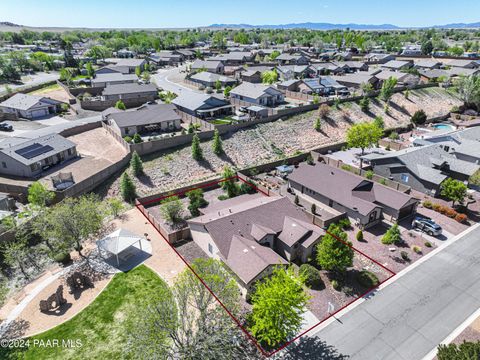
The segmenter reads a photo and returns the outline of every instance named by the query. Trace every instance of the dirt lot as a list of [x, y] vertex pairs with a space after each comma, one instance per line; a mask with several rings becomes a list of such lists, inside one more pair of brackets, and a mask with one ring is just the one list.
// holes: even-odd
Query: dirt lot
[[43, 88], [35, 91], [34, 91], [28, 94], [35, 95], [44, 96], [49, 98], [63, 102], [68, 103], [70, 98], [68, 94], [60, 85], [56, 84]]
[[[221, 157], [216, 156], [211, 149], [211, 141], [206, 141], [202, 143], [205, 160], [200, 162], [193, 160], [189, 146], [159, 154], [154, 154], [146, 157], [144, 167], [148, 177], [148, 181], [137, 182], [137, 190], [140, 195], [154, 193], [160, 190], [174, 189], [182, 185], [193, 183], [214, 177], [227, 164], [239, 168], [260, 164], [294, 154], [297, 151], [306, 151], [344, 139], [346, 129], [352, 124], [357, 122], [371, 120], [378, 115], [383, 117], [387, 127], [403, 125], [408, 123], [411, 115], [418, 109], [424, 109], [430, 118], [446, 113], [455, 105], [459, 105], [460, 101], [443, 89], [435, 88], [410, 91], [409, 100], [401, 94], [395, 94], [392, 98], [389, 115], [385, 114], [383, 102], [372, 102], [370, 114], [364, 114], [356, 103], [348, 103], [341, 105], [339, 110], [332, 109], [328, 119], [322, 122], [322, 131], [318, 132], [313, 129], [313, 124], [318, 115], [316, 111], [302, 114], [285, 119], [248, 128], [223, 137], [223, 146], [226, 154]], [[118, 179], [111, 185], [110, 193], [115, 193], [118, 186]]]

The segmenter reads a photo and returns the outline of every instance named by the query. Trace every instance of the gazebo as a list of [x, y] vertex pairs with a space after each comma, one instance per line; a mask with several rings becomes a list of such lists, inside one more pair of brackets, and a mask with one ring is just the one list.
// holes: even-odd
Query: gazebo
[[141, 243], [144, 238], [124, 229], [118, 229], [108, 235], [102, 239], [96, 242], [100, 254], [101, 256], [101, 250], [104, 250], [116, 256], [117, 265], [118, 267], [120, 263], [119, 258], [119, 254], [138, 243], [141, 251], [142, 249], [142, 243]]

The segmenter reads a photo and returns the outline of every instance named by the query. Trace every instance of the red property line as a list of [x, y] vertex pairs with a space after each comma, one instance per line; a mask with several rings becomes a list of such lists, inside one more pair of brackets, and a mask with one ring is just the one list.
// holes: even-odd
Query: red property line
[[277, 349], [270, 352], [267, 352], [231, 312], [227, 308], [185, 259], [169, 241], [164, 237], [145, 213], [138, 208], [156, 202], [158, 202], [172, 196], [184, 195], [187, 192], [192, 190], [204, 188], [234, 179], [239, 180], [249, 185], [266, 196], [270, 196], [255, 185], [244, 180], [237, 175], [236, 176], [209, 183], [187, 190], [167, 195], [151, 200], [135, 205], [135, 206], [142, 214], [158, 233], [180, 258], [205, 287], [245, 334], [254, 344], [265, 357], [270, 357], [285, 348], [304, 335], [344, 309], [365, 296], [396, 275], [397, 274], [361, 251], [357, 249], [334, 234], [330, 233], [327, 229], [325, 232], [367, 258], [382, 268], [390, 273], [390, 276], [376, 286], [373, 287], [316, 324], [281, 346]]

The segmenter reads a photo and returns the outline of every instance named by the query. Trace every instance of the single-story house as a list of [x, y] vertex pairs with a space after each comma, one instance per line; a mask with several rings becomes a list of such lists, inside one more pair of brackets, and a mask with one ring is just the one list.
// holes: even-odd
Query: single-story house
[[231, 115], [233, 107], [228, 101], [221, 97], [214, 94], [210, 95], [192, 92], [188, 92], [180, 95], [171, 102], [183, 113], [204, 119]]
[[195, 74], [190, 77], [189, 80], [202, 86], [207, 87], [215, 88], [217, 81], [219, 81], [222, 87], [231, 86], [236, 85], [237, 81], [236, 79], [225, 76], [215, 73], [204, 71]]
[[221, 74], [225, 73], [224, 72], [224, 64], [220, 61], [216, 60], [212, 61], [209, 61], [197, 59], [194, 62], [191, 66], [191, 72], [206, 71]]
[[127, 66], [108, 65], [95, 70], [95, 76], [102, 74], [111, 74], [115, 73], [120, 74], [130, 74], [130, 68]]
[[5, 113], [14, 114], [19, 117], [30, 119], [34, 119], [50, 115], [55, 114], [61, 110], [62, 102], [42, 96], [17, 93], [6, 100], [0, 103], [0, 111]]
[[307, 65], [310, 63], [310, 59], [307, 56], [299, 54], [293, 54], [293, 55], [286, 53], [282, 53], [282, 54], [278, 56], [275, 60], [279, 65]]
[[420, 59], [414, 61], [414, 65], [413, 67], [417, 69], [426, 69], [430, 70], [434, 69], [438, 69], [442, 66], [442, 62], [432, 59]]
[[480, 165], [467, 161], [458, 158], [441, 144], [432, 144], [424, 146], [409, 148], [384, 154], [370, 154], [362, 157], [369, 161], [374, 172], [379, 175], [396, 181], [404, 184], [418, 191], [435, 196], [439, 194], [441, 183], [448, 177], [462, 181], [467, 181], [471, 175], [480, 169]]
[[158, 90], [154, 84], [145, 84], [129, 83], [125, 84], [107, 85], [102, 92], [102, 96], [104, 100], [122, 100], [128, 107], [127, 101], [132, 102], [136, 100], [141, 103], [135, 106], [154, 100], [158, 97]]
[[156, 66], [160, 66], [171, 65], [169, 66], [177, 65], [183, 62], [183, 56], [179, 54], [177, 54], [172, 51], [161, 51], [156, 53], [148, 55], [148, 61]]
[[308, 94], [326, 95], [325, 96], [336, 94], [345, 94], [349, 92], [346, 86], [340, 84], [331, 78], [329, 77], [318, 77], [320, 78], [304, 79], [299, 83], [297, 91]]
[[19, 139], [8, 146], [3, 146], [0, 143], [0, 174], [19, 177], [32, 178], [39, 176], [45, 170], [55, 165], [76, 157], [77, 155], [76, 148], [76, 144], [58, 134], [54, 133], [34, 139]]
[[181, 129], [181, 117], [176, 111], [175, 105], [171, 104], [157, 104], [131, 111], [114, 112], [106, 116], [106, 120], [113, 130], [121, 136], [132, 136], [137, 133], [140, 134], [147, 132], [167, 132]]
[[256, 84], [244, 82], [238, 86], [233, 89], [230, 93], [230, 97], [234, 103], [237, 102], [237, 104], [242, 105], [237, 101], [244, 102], [254, 104], [262, 106], [273, 107], [285, 101], [283, 93], [279, 90], [271, 86], [260, 84]]
[[345, 65], [341, 66], [339, 64], [331, 62], [321, 62], [323, 63], [319, 63], [313, 64], [311, 65], [313, 69], [315, 69], [317, 73], [317, 75], [331, 75], [329, 74], [335, 75], [342, 74], [346, 72], [347, 68]]
[[457, 59], [450, 59], [452, 60], [445, 61], [445, 65], [450, 67], [457, 68], [475, 69], [480, 67], [480, 65], [477, 61], [473, 60]]
[[379, 223], [384, 219], [395, 222], [411, 216], [415, 214], [419, 200], [381, 184], [377, 183], [354, 174], [350, 172], [321, 163], [313, 165], [303, 163], [288, 176], [288, 185], [295, 193], [313, 203], [318, 202], [348, 215], [360, 228], [367, 228]]
[[359, 61], [346, 61], [342, 62], [339, 62], [335, 63], [339, 68], [345, 69], [345, 72], [353, 72], [364, 71], [368, 71], [369, 67], [367, 63]]
[[380, 82], [382, 82], [391, 78], [395, 78], [397, 81], [397, 85], [405, 85], [405, 86], [418, 84], [420, 82], [420, 78], [416, 75], [404, 72], [394, 71], [386, 69], [382, 69], [384, 70], [377, 71], [370, 74], [378, 78]]
[[134, 74], [112, 73], [101, 73], [96, 75], [91, 81], [92, 87], [105, 87], [108, 85], [121, 84], [134, 83], [138, 82], [138, 77]]
[[365, 55], [364, 59], [367, 63], [371, 63], [384, 64], [392, 60], [395, 60], [395, 56], [393, 54], [377, 53], [370, 53], [366, 55]]
[[226, 65], [241, 65], [254, 60], [255, 56], [254, 54], [250, 52], [238, 51], [219, 55], [215, 57], [209, 58], [206, 60], [211, 61], [221, 61]]
[[386, 63], [381, 65], [381, 67], [385, 69], [389, 69], [395, 71], [406, 70], [412, 67], [413, 65], [413, 61], [393, 60], [391, 60]]
[[174, 54], [181, 55], [184, 61], [185, 60], [192, 60], [195, 58], [195, 54], [194, 50], [186, 49], [179, 49], [171, 51]]
[[336, 82], [349, 88], [353, 88], [360, 89], [363, 84], [368, 83], [372, 84], [374, 88], [378, 87], [380, 80], [374, 75], [372, 75], [365, 72], [355, 73], [347, 74], [339, 76], [331, 76], [332, 79], [336, 81]]
[[253, 83], [261, 83], [262, 81], [262, 72], [259, 70], [252, 69], [254, 70], [247, 69], [247, 70], [241, 72], [240, 75], [240, 79], [243, 81]]
[[287, 198], [275, 196], [268, 197], [259, 194], [243, 195], [214, 204], [202, 210], [204, 215], [188, 220], [193, 240], [208, 256], [223, 261], [235, 276], [243, 296], [248, 297], [256, 281], [260, 280], [271, 273], [274, 267], [280, 265], [288, 265], [288, 262], [295, 260], [306, 262], [313, 252], [314, 247], [325, 233], [322, 229], [312, 224], [310, 220], [302, 210], [290, 202]]
[[135, 73], [136, 68], [138, 67], [142, 71], [144, 70], [147, 63], [148, 62], [144, 59], [128, 58], [118, 58], [114, 59], [106, 59], [106, 62], [112, 64], [117, 67], [124, 67], [128, 69], [128, 73]]
[[278, 66], [276, 69], [278, 73], [280, 78], [284, 80], [289, 80], [295, 78], [305, 78], [312, 77], [316, 75], [316, 70], [308, 65], [285, 65], [283, 66]]
[[434, 81], [438, 81], [438, 79], [443, 78], [447, 79], [450, 78], [449, 74], [445, 70], [439, 69], [419, 69], [420, 79], [421, 82], [426, 83]]

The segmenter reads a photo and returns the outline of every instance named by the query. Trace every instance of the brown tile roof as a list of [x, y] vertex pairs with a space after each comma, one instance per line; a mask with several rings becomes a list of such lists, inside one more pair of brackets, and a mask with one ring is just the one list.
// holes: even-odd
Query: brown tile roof
[[314, 166], [306, 164], [302, 164], [289, 175], [289, 180], [293, 181], [326, 197], [350, 209], [356, 208], [359, 213], [363, 215], [367, 215], [374, 209], [384, 205], [394, 209], [399, 210], [410, 202], [413, 198], [408, 195], [395, 190], [383, 185], [373, 182], [351, 173], [322, 163], [319, 163]]

